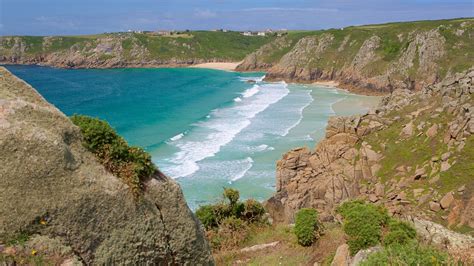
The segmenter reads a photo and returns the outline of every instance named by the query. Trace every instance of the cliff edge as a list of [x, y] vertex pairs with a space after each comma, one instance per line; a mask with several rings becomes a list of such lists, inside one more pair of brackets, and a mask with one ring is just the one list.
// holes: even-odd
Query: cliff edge
[[474, 53], [472, 45], [474, 36], [474, 20], [471, 18], [461, 19], [392, 23], [376, 25], [368, 25], [318, 31], [298, 32], [292, 32], [269, 43], [247, 56], [237, 70], [246, 71], [267, 70], [266, 79], [271, 81], [276, 80], [281, 80], [301, 82], [311, 82], [333, 80], [339, 82], [341, 87], [349, 90], [371, 94], [378, 94], [389, 93], [397, 89], [419, 90], [429, 85], [437, 83], [451, 74], [467, 70], [471, 66]]
[[397, 90], [383, 99], [380, 106], [367, 114], [348, 117], [333, 117], [329, 119], [325, 138], [312, 150], [305, 148], [298, 148], [288, 152], [277, 163], [276, 194], [267, 201], [267, 205], [275, 220], [282, 222], [293, 222], [295, 211], [302, 208], [316, 208], [326, 220], [337, 219], [333, 208], [347, 199], [362, 198], [374, 203], [385, 205], [392, 214], [403, 216], [411, 215], [440, 223], [456, 230], [474, 235], [474, 96], [474, 67], [465, 72], [450, 76], [438, 84], [429, 86], [416, 93], [406, 90]]
[[[0, 189], [0, 257], [31, 255], [37, 258], [54, 258], [57, 264], [73, 261], [78, 264], [193, 264], [208, 265], [214, 263], [201, 226], [188, 207], [179, 186], [175, 182], [158, 171], [146, 182], [144, 195], [137, 201], [123, 182], [105, 170], [92, 154], [83, 147], [81, 131], [66, 116], [40, 96], [31, 86], [14, 76], [4, 68], [0, 69]], [[14, 247], [18, 242], [24, 242], [21, 248]]]

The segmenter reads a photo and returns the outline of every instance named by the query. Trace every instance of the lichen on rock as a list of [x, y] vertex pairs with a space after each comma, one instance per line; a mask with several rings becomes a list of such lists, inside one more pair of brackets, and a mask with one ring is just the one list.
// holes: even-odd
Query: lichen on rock
[[42, 98], [32, 87], [14, 76], [5, 69], [0, 68], [0, 177], [0, 242], [7, 243], [21, 233], [33, 236], [38, 235], [58, 239], [86, 264], [213, 264], [211, 253], [200, 224], [188, 207], [179, 186], [172, 180], [158, 171], [150, 180], [146, 181], [143, 197], [137, 202], [125, 184], [116, 177], [106, 171], [96, 160], [94, 156], [83, 147], [80, 130], [61, 112]]

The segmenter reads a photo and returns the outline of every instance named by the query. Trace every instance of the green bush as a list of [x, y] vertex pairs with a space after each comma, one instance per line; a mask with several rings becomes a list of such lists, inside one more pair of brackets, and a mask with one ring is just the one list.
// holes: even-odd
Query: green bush
[[257, 222], [261, 221], [264, 214], [265, 214], [265, 210], [262, 204], [259, 202], [253, 199], [249, 199], [245, 201], [244, 206], [243, 218], [247, 221], [250, 222]]
[[214, 212], [214, 206], [210, 205], [203, 205], [198, 208], [195, 213], [197, 218], [198, 218], [205, 227], [207, 229], [209, 229], [218, 225], [217, 222], [216, 216]]
[[265, 210], [261, 203], [253, 199], [249, 199], [244, 202], [239, 201], [239, 193], [237, 190], [229, 188], [224, 188], [223, 198], [224, 200], [216, 204], [200, 206], [195, 213], [197, 217], [208, 230], [220, 227], [224, 220], [228, 218], [235, 218], [248, 223], [262, 222], [262, 218], [265, 213]]
[[402, 245], [408, 243], [416, 237], [416, 230], [410, 225], [408, 223], [396, 220], [393, 220], [389, 222], [389, 231], [384, 237], [383, 241], [385, 246], [393, 245], [394, 244], [398, 244]]
[[339, 206], [337, 210], [344, 218], [343, 228], [345, 232], [349, 237], [347, 242], [352, 255], [358, 252], [359, 250], [374, 246], [380, 242], [382, 235], [382, 227], [388, 223], [389, 217], [386, 210], [384, 208], [370, 204], [365, 203], [361, 201], [352, 201], [350, 202], [346, 202]]
[[224, 188], [224, 192], [223, 194], [224, 198], [228, 200], [231, 206], [235, 204], [239, 201], [240, 195], [239, 191], [231, 188]]
[[449, 260], [449, 256], [445, 253], [437, 250], [431, 247], [423, 246], [414, 241], [411, 241], [404, 245], [396, 244], [386, 247], [382, 250], [371, 255], [359, 265], [369, 266], [374, 265], [416, 265], [420, 266], [439, 265], [456, 265]]
[[247, 238], [249, 233], [249, 229], [247, 223], [240, 219], [235, 217], [227, 217], [221, 221], [218, 229], [213, 231], [209, 234], [213, 248], [222, 250], [227, 249], [231, 249], [237, 246], [243, 242]]
[[298, 243], [304, 246], [308, 246], [312, 245], [317, 238], [320, 225], [318, 219], [318, 215], [316, 209], [304, 208], [299, 210], [296, 214], [295, 225], [294, 231], [298, 239]]
[[130, 188], [133, 194], [138, 197], [143, 189], [143, 182], [149, 178], [157, 169], [151, 161], [151, 156], [142, 149], [137, 147], [130, 147], [124, 139], [118, 135], [112, 127], [106, 122], [98, 119], [80, 115], [73, 115], [70, 120], [80, 128], [83, 136], [83, 145], [90, 151], [95, 154], [99, 161], [109, 171], [124, 181]]

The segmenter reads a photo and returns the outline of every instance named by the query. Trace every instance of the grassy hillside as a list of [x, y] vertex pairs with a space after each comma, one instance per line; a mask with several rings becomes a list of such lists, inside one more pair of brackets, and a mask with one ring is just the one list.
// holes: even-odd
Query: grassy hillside
[[242, 70], [267, 69], [269, 73], [268, 78], [302, 81], [308, 81], [320, 79], [344, 81], [352, 85], [368, 88], [382, 88], [390, 85], [394, 87], [407, 88], [415, 87], [420, 88], [427, 84], [431, 84], [442, 79], [449, 73], [457, 73], [468, 69], [474, 63], [474, 18], [463, 18], [459, 19], [407, 22], [372, 25], [354, 26], [338, 29], [331, 29], [316, 31], [304, 31], [292, 32], [272, 43], [284, 43], [284, 45], [267, 45], [248, 57], [239, 68]]
[[93, 67], [97, 65], [104, 67], [130, 63], [147, 65], [148, 64], [189, 63], [195, 61], [240, 61], [248, 54], [254, 51], [263, 45], [275, 39], [275, 36], [244, 36], [237, 32], [223, 32], [194, 31], [190, 32], [176, 33], [172, 35], [159, 35], [153, 32], [143, 33], [115, 33], [95, 35], [43, 37], [39, 36], [10, 36], [0, 37], [0, 61], [4, 61], [16, 63], [41, 63], [59, 66], [67, 66], [67, 61], [71, 61], [77, 66]]

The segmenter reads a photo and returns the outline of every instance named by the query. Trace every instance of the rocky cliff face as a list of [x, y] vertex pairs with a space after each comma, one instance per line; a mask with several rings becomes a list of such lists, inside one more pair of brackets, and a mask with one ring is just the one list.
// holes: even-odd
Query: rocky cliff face
[[0, 259], [5, 255], [21, 256], [21, 248], [7, 247], [27, 237], [27, 254], [55, 258], [57, 263], [72, 262], [90, 264], [198, 264], [205, 265], [214, 263], [201, 226], [187, 206], [180, 188], [175, 182], [159, 172], [145, 184], [146, 190], [141, 201], [136, 201], [124, 183], [107, 172], [82, 145], [80, 131], [69, 119], [53, 106], [45, 101], [34, 89], [4, 69], [0, 68], [0, 185]]
[[36, 64], [67, 68], [103, 68], [185, 66], [198, 63], [240, 61], [249, 53], [254, 51], [275, 38], [271, 37], [243, 36], [236, 32], [203, 32], [181, 33], [170, 36], [161, 36], [151, 33], [116, 33], [86, 36], [58, 36], [50, 37], [10, 36], [0, 37], [0, 64]]
[[395, 89], [419, 89], [438, 82], [449, 74], [465, 70], [471, 66], [474, 53], [472, 46], [474, 39], [474, 21], [470, 19], [426, 22], [396, 23], [381, 25], [373, 25], [317, 32], [308, 32], [294, 44], [287, 42], [288, 48], [281, 50], [279, 43], [283, 40], [276, 40], [248, 56], [237, 69], [245, 71], [267, 69], [267, 80], [281, 80], [303, 82], [312, 82], [320, 80], [334, 80], [339, 82], [343, 88], [374, 94], [391, 92]]
[[338, 204], [348, 199], [361, 198], [377, 204], [384, 204], [392, 214], [403, 216], [409, 215], [443, 224], [453, 229], [474, 234], [474, 163], [474, 67], [465, 72], [450, 76], [440, 83], [428, 86], [416, 93], [406, 90], [397, 90], [383, 99], [379, 107], [365, 115], [348, 117], [333, 117], [329, 119], [325, 138], [312, 150], [305, 148], [297, 148], [287, 153], [277, 163], [277, 172], [276, 193], [266, 204], [275, 220], [282, 222], [293, 222], [295, 210], [307, 207], [317, 208], [323, 220], [337, 219], [333, 208]]

